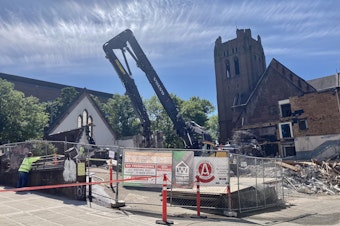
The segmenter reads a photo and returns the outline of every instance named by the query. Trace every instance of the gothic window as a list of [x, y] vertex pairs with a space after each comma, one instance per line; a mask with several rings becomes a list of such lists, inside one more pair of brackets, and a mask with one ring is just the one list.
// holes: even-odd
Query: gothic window
[[240, 74], [239, 63], [238, 59], [236, 56], [234, 59], [235, 75], [239, 75]]
[[87, 110], [84, 110], [83, 113], [82, 121], [82, 125], [85, 126], [88, 124], [88, 114]]
[[77, 128], [81, 128], [82, 126], [82, 117], [80, 114], [78, 117], [77, 124]]
[[230, 65], [229, 60], [226, 60], [226, 77], [229, 78], [231, 77], [230, 70]]

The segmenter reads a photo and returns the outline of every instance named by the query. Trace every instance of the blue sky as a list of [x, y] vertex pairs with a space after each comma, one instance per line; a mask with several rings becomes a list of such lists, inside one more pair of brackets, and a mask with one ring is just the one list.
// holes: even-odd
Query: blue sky
[[[216, 96], [213, 52], [215, 40], [221, 35], [223, 42], [236, 38], [236, 28], [250, 28], [254, 39], [260, 34], [268, 66], [272, 58], [275, 58], [303, 79], [308, 80], [333, 74], [340, 71], [340, 1], [334, 0], [287, 0], [283, 1], [255, 0], [251, 1], [235, 0], [186, 0], [112, 0], [84, 1], [60, 0], [13, 0], [0, 2], [0, 72], [106, 92], [124, 94], [124, 88], [113, 68], [105, 56], [102, 47], [104, 43], [127, 28], [131, 29], [168, 91], [185, 100], [195, 95], [208, 100], [216, 106]], [[143, 72], [134, 68], [133, 76], [143, 98], [150, 98], [154, 93]]]

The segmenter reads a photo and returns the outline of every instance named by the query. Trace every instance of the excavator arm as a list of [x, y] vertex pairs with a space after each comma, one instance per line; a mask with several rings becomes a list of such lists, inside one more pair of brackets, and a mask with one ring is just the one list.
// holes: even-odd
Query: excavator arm
[[[145, 73], [157, 96], [164, 108], [174, 125], [174, 128], [179, 137], [181, 137], [185, 144], [186, 148], [196, 149], [200, 148], [200, 143], [194, 134], [201, 136], [203, 140], [211, 141], [211, 137], [203, 128], [192, 122], [185, 122], [179, 113], [177, 107], [154, 69], [134, 36], [131, 30], [127, 29], [103, 45], [103, 48], [108, 58], [116, 70], [120, 78], [123, 82], [127, 90], [130, 89], [130, 93], [134, 95], [129, 95], [132, 102], [138, 101], [137, 93], [140, 99], [138, 91], [133, 79], [129, 76], [131, 74], [127, 59], [124, 52], [128, 52], [132, 58], [136, 61], [138, 67]], [[129, 74], [126, 71], [116, 56], [113, 52], [118, 49], [120, 49], [123, 55]], [[145, 110], [145, 108], [135, 103], [139, 109]]]
[[150, 120], [140, 95], [133, 78], [132, 78], [129, 66], [127, 72], [121, 63], [121, 62], [118, 58], [113, 50], [116, 49], [120, 49], [124, 57], [125, 62], [127, 65], [127, 60], [125, 54], [124, 46], [124, 42], [122, 42], [118, 39], [108, 41], [104, 44], [103, 48], [106, 54], [106, 58], [109, 60], [116, 71], [126, 90], [126, 94], [130, 99], [134, 109], [137, 115], [141, 121], [143, 130], [143, 135], [145, 139], [145, 147], [151, 147], [151, 132], [150, 128], [151, 124]]

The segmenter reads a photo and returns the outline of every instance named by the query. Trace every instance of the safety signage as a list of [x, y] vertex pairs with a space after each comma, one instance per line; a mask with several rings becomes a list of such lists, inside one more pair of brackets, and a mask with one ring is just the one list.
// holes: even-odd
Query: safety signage
[[194, 163], [195, 167], [194, 174], [199, 177], [202, 186], [222, 186], [226, 185], [229, 181], [228, 172], [229, 162], [229, 158], [206, 157], [205, 157], [194, 157]]
[[[145, 180], [139, 180], [135, 183], [146, 185], [147, 184], [163, 184], [163, 175], [167, 173], [167, 178], [171, 179], [172, 167], [172, 152], [150, 151], [124, 151], [123, 175], [124, 179], [127, 179], [140, 176], [152, 176], [150, 177], [146, 177]], [[130, 181], [129, 184], [133, 183], [133, 181]], [[124, 185], [129, 185], [125, 183], [124, 183]], [[136, 186], [136, 184], [133, 185]]]

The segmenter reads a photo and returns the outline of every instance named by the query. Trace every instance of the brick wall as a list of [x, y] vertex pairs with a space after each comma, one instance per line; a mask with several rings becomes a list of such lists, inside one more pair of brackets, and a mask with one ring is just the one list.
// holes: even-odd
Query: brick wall
[[320, 135], [336, 134], [340, 134], [340, 120], [339, 103], [337, 97], [340, 99], [339, 93], [334, 90], [330, 90], [330, 91], [315, 93], [306, 94], [302, 96], [297, 96], [290, 98], [292, 112], [296, 111], [303, 110], [303, 114], [295, 116], [297, 120], [305, 119], [307, 122], [308, 128], [304, 130], [300, 130], [298, 122], [293, 124], [293, 132], [295, 137], [303, 136]]

